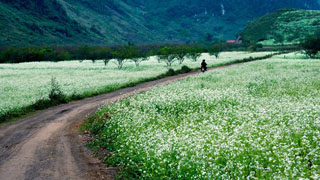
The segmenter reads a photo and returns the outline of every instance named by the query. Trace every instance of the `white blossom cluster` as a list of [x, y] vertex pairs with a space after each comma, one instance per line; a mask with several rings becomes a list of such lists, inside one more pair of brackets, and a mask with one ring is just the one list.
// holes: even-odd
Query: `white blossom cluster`
[[306, 179], [320, 179], [320, 60], [294, 60], [272, 59], [247, 64], [203, 74], [161, 87], [155, 88], [151, 91], [130, 97], [102, 108], [94, 118], [91, 129], [101, 125], [101, 120], [104, 120], [103, 129], [98, 130], [99, 136], [90, 145], [105, 148], [113, 152], [105, 158], [109, 165], [122, 167], [131, 178], [144, 179]]
[[[61, 88], [64, 93], [69, 96], [73, 94], [86, 96], [88, 94], [92, 94], [116, 89], [126, 84], [139, 81], [148, 78], [157, 76], [166, 72], [167, 68], [163, 64], [159, 64], [154, 56], [149, 61], [143, 62], [137, 69], [132, 62], [127, 62], [122, 70], [118, 70], [116, 65], [111, 61], [106, 67], [102, 61], [97, 61], [93, 63], [90, 61], [84, 61], [81, 63], [77, 61], [51, 62], [38, 62], [14, 64], [0, 64], [0, 115], [16, 110], [35, 103], [38, 100], [47, 98], [50, 90], [50, 81], [52, 77], [55, 77]], [[221, 54], [220, 58], [216, 59], [205, 54], [201, 57], [207, 59], [209, 66], [229, 62], [235, 59], [242, 59], [250, 56], [254, 57], [259, 56], [263, 56], [271, 52], [256, 53], [238, 52], [226, 52]], [[184, 64], [194, 68], [198, 67], [200, 62], [191, 62], [190, 60], [186, 60]], [[177, 69], [181, 67], [181, 65], [175, 64], [172, 68]]]

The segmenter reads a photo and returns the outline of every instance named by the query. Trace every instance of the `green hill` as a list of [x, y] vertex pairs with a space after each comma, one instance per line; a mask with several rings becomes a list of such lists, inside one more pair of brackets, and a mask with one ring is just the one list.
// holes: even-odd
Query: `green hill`
[[245, 28], [240, 34], [244, 41], [255, 42], [259, 42], [263, 44], [269, 45], [286, 44], [291, 44], [298, 43], [304, 39], [308, 36], [315, 35], [320, 35], [320, 11], [312, 10], [283, 9], [266, 15], [259, 18], [255, 20], [248, 24]]
[[182, 43], [195, 42], [207, 40], [211, 41], [222, 40], [235, 39], [236, 35], [244, 28], [246, 24], [255, 18], [281, 8], [320, 9], [319, 4], [317, 0], [283, 0], [279, 1], [271, 0], [198, 0], [163, 0], [159, 1], [153, 0], [13, 0], [0, 0], [0, 46], [9, 46], [16, 45], [20, 46], [39, 45], [95, 45], [104, 44], [113, 45], [131, 42], [138, 44], [173, 43]]
[[0, 2], [0, 39], [1, 37], [0, 45], [34, 45], [57, 44], [66, 44], [64, 45], [79, 43], [84, 43], [89, 40], [96, 40], [97, 35], [87, 31], [87, 30], [75, 21], [68, 18], [64, 10], [57, 4], [52, 1], [45, 1], [45, 3], [41, 4], [42, 1], [30, 1], [27, 3], [23, 3], [9, 4]]

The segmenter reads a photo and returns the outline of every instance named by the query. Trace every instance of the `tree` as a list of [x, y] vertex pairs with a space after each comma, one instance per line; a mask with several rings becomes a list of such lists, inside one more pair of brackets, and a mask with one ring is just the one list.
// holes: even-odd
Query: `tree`
[[304, 40], [301, 44], [302, 48], [303, 48], [305, 53], [307, 57], [314, 58], [315, 58], [318, 53], [320, 50], [320, 36], [315, 36], [313, 37], [309, 37]]
[[118, 69], [122, 69], [123, 66], [126, 61], [130, 59], [137, 58], [138, 58], [139, 54], [139, 49], [134, 46], [134, 45], [131, 44], [120, 47], [118, 50], [113, 51], [113, 55], [116, 60], [116, 63], [118, 67]]
[[76, 56], [79, 60], [84, 60], [88, 59], [90, 48], [87, 46], [83, 46], [81, 47], [80, 47], [77, 49]]
[[192, 47], [194, 48], [190, 48], [188, 53], [187, 56], [187, 57], [191, 58], [195, 63], [201, 55], [201, 50], [198, 48], [196, 47]]
[[118, 69], [122, 69], [124, 63], [127, 58], [127, 54], [126, 54], [124, 49], [123, 48], [119, 48], [121, 49], [115, 50], [112, 52], [114, 57], [116, 61], [116, 66], [117, 64]]
[[146, 61], [150, 58], [146, 56], [145, 57], [133, 58], [132, 59], [133, 62], [135, 63], [136, 67], [139, 67], [140, 63], [144, 61]]
[[173, 63], [177, 60], [176, 57], [175, 51], [173, 47], [171, 46], [167, 46], [162, 48], [161, 48], [158, 53], [158, 61], [161, 62], [165, 62], [167, 66], [167, 67], [171, 67]]
[[106, 67], [107, 65], [111, 60], [112, 58], [113, 60], [113, 55], [112, 50], [108, 47], [104, 47], [100, 49], [99, 54], [98, 56], [102, 59], [105, 65]]
[[178, 61], [180, 65], [184, 62], [186, 55], [187, 57], [188, 51], [188, 47], [186, 46], [179, 46], [177, 47], [176, 47], [174, 51], [175, 51], [176, 58]]
[[216, 44], [211, 48], [209, 49], [209, 53], [211, 56], [215, 56], [217, 60], [217, 58], [218, 58], [220, 54], [222, 49], [220, 45]]
[[129, 54], [129, 58], [130, 56], [131, 61], [135, 63], [136, 67], [139, 67], [140, 63], [147, 60], [148, 59], [147, 54], [147, 53], [142, 52], [140, 49], [132, 44], [127, 45], [129, 46], [128, 52]]
[[98, 57], [102, 55], [99, 53], [103, 52], [99, 50], [101, 49], [97, 47], [89, 47], [88, 50], [87, 59], [91, 60], [93, 64], [94, 63], [96, 63], [94, 62], [102, 57]]

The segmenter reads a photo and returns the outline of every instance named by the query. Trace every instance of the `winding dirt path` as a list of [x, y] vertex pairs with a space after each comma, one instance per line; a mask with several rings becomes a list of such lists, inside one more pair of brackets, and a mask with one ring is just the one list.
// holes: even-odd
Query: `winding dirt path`
[[[106, 168], [99, 160], [94, 158], [84, 144], [83, 136], [78, 131], [78, 126], [89, 116], [96, 112], [99, 107], [106, 104], [134, 94], [149, 90], [150, 88], [186, 78], [193, 75], [201, 73], [199, 72], [191, 72], [191, 73], [168, 77], [163, 79], [140, 84], [134, 87], [122, 89], [114, 92], [61, 105], [40, 112], [32, 116], [10, 124], [0, 126], [0, 180], [40, 179], [56, 179], [58, 180], [71, 179], [79, 180], [84, 179], [112, 179], [117, 172], [117, 168]], [[210, 69], [208, 70], [214, 70], [233, 66], [238, 64], [224, 66]]]

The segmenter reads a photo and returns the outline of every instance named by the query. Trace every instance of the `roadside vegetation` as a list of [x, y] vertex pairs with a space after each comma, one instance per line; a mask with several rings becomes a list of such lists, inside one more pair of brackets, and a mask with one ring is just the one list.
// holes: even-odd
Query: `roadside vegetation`
[[320, 137], [320, 82], [320, 65], [318, 60], [300, 60], [295, 58], [306, 56], [292, 53], [291, 54], [274, 56], [274, 58], [211, 72], [195, 76], [127, 98], [103, 107], [98, 113], [88, 119], [83, 128], [92, 135], [93, 139], [89, 142], [88, 146], [101, 155], [108, 166], [120, 168], [119, 179], [126, 179], [293, 179], [320, 179], [320, 151], [319, 147]]
[[[177, 59], [169, 68], [163, 60], [159, 62], [157, 56], [151, 56], [140, 62], [138, 66], [135, 60], [126, 59], [120, 71], [119, 68], [119, 62], [115, 59], [110, 60], [105, 67], [105, 60], [93, 60], [75, 61], [47, 62], [36, 62], [12, 64], [0, 64], [0, 122], [6, 121], [13, 117], [19, 116], [31, 111], [43, 109], [61, 103], [92, 96], [113, 91], [139, 83], [181, 73], [185, 73], [193, 69], [197, 69], [201, 66], [199, 61], [185, 57], [181, 65]], [[257, 58], [266, 58], [272, 52], [258, 52], [254, 53], [242, 52], [222, 52], [218, 59], [209, 55], [208, 53], [200, 54], [197, 59], [206, 59], [209, 67], [217, 66], [239, 62], [251, 61]], [[50, 91], [64, 95], [57, 98], [49, 98]], [[58, 91], [51, 89], [61, 89]], [[51, 82], [53, 78], [55, 83]]]

